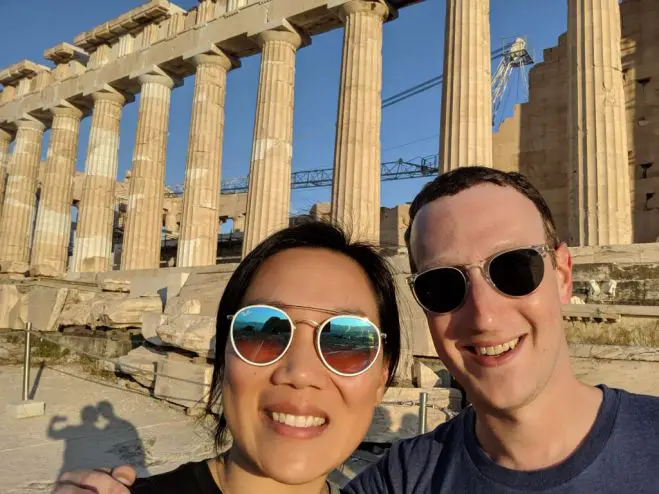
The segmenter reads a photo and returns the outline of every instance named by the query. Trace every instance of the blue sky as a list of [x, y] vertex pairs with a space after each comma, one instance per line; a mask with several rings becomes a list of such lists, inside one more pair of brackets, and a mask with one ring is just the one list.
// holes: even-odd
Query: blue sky
[[[0, 0], [0, 69], [26, 58], [49, 65], [42, 57], [45, 50], [63, 41], [71, 41], [77, 35], [144, 3], [140, 0]], [[297, 58], [293, 170], [331, 168], [333, 160], [334, 132], [338, 94], [342, 31], [337, 30], [313, 38], [311, 45], [299, 51]], [[426, 0], [421, 3], [401, 10], [399, 18], [385, 25], [383, 49], [383, 93], [384, 98], [442, 73], [445, 0]], [[438, 153], [441, 86], [382, 110], [382, 160], [388, 161]], [[541, 61], [543, 49], [556, 44], [558, 35], [566, 30], [567, 0], [491, 0], [491, 23], [492, 49], [499, 47], [505, 38], [525, 36], [537, 61]], [[256, 55], [242, 60], [242, 67], [229, 73], [227, 91], [223, 167], [223, 179], [248, 175], [260, 56]], [[194, 78], [187, 78], [183, 86], [175, 90], [172, 97], [166, 179], [167, 184], [183, 183], [191, 104]], [[130, 167], [137, 119], [138, 100], [125, 108], [122, 123], [119, 176], [123, 177]], [[410, 201], [427, 178], [382, 183], [382, 205], [389, 206]], [[330, 201], [329, 188], [292, 191], [292, 212], [304, 212], [315, 202]], [[507, 104], [508, 111], [514, 102], [523, 101], [527, 95], [516, 75], [512, 77]], [[83, 170], [90, 122], [89, 117], [82, 122], [78, 169]], [[178, 0], [177, 4], [185, 9], [196, 5], [198, 0]], [[44, 157], [48, 139], [44, 143]]]

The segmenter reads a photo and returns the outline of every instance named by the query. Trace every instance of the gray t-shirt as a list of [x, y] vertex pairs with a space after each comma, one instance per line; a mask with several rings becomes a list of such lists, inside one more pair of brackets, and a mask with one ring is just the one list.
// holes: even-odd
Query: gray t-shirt
[[659, 398], [629, 393], [601, 385], [604, 396], [597, 418], [589, 434], [575, 452], [559, 465], [538, 471], [520, 472], [501, 467], [485, 455], [476, 438], [474, 430], [475, 412], [470, 406], [458, 416], [427, 434], [395, 442], [379, 462], [371, 466], [354, 479], [343, 491], [349, 494], [435, 494], [446, 493], [493, 494], [539, 492], [546, 494], [585, 493], [606, 494], [610, 493], [659, 494]]

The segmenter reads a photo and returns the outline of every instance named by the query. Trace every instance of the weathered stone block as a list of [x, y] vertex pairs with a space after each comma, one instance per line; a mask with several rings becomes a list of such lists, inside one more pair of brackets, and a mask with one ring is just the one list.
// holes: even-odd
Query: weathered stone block
[[195, 364], [165, 359], [157, 362], [156, 366], [158, 374], [155, 381], [154, 395], [159, 398], [188, 407], [201, 406], [207, 402], [213, 370], [212, 365], [200, 364]]
[[57, 322], [58, 327], [87, 326], [91, 326], [91, 316], [92, 304], [96, 294], [93, 292], [78, 290], [69, 290], [69, 294]]
[[216, 318], [214, 317], [195, 315], [182, 315], [178, 316], [168, 317], [164, 324], [161, 324], [157, 330], [157, 334], [164, 343], [180, 348], [198, 353], [200, 355], [214, 358], [215, 354], [215, 344]]
[[150, 347], [142, 346], [131, 351], [127, 354], [117, 359], [116, 364], [116, 371], [130, 375], [135, 381], [148, 388], [153, 388], [155, 385], [155, 374], [158, 362], [166, 360], [166, 352]]
[[159, 297], [149, 296], [148, 297], [128, 298], [116, 301], [112, 301], [95, 305], [92, 309], [92, 313], [95, 325], [119, 328], [136, 327], [141, 327], [143, 314], [149, 312], [156, 312], [162, 310], [162, 303]]
[[21, 306], [21, 295], [15, 285], [0, 284], [0, 328], [7, 329], [25, 329], [25, 320], [21, 317], [21, 313], [24, 312]]
[[11, 403], [6, 405], [6, 411], [9, 416], [16, 419], [20, 419], [41, 416], [45, 415], [45, 402], [28, 400], [17, 403]]
[[57, 322], [65, 303], [69, 290], [65, 288], [38, 287], [29, 294], [28, 311], [28, 320], [33, 324], [33, 329], [41, 331], [55, 331], [59, 328]]
[[147, 312], [142, 315], [142, 326], [141, 333], [145, 340], [154, 345], [161, 346], [167, 346], [157, 334], [158, 328], [165, 323], [168, 317], [157, 311], [154, 312]]
[[413, 374], [415, 385], [420, 388], [432, 388], [441, 386], [442, 382], [438, 375], [434, 371], [418, 360], [414, 362], [413, 369]]
[[127, 293], [130, 292], [131, 283], [129, 280], [117, 279], [106, 279], [101, 281], [100, 286], [103, 291]]
[[451, 418], [460, 411], [461, 394], [458, 390], [441, 388], [424, 389], [416, 388], [390, 388], [385, 394], [383, 401], [375, 410], [372, 422], [364, 441], [380, 443], [391, 442], [397, 439], [415, 436], [419, 431], [419, 404], [420, 394], [423, 390], [428, 393], [426, 413], [426, 430], [430, 431]]

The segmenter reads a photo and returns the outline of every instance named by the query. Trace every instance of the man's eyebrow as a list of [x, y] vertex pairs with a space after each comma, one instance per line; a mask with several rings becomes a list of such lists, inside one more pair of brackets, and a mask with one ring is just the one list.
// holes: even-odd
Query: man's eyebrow
[[341, 307], [323, 308], [291, 304], [285, 303], [277, 300], [258, 298], [256, 299], [251, 299], [246, 305], [268, 305], [282, 309], [291, 308], [295, 308], [308, 309], [335, 315], [349, 314], [352, 315], [358, 315], [363, 317], [367, 317], [365, 313], [358, 309]]

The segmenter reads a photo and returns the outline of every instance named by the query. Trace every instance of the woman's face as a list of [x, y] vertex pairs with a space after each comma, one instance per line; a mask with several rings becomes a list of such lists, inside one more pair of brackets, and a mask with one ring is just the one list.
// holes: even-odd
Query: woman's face
[[[287, 352], [279, 361], [264, 367], [253, 366], [240, 359], [229, 343], [225, 351], [226, 365], [222, 391], [225, 417], [234, 440], [232, 454], [236, 453], [248, 468], [281, 482], [291, 484], [306, 483], [330, 472], [344, 461], [356, 448], [363, 439], [371, 422], [374, 408], [383, 395], [387, 374], [381, 353], [373, 366], [363, 374], [353, 377], [341, 377], [327, 369], [318, 356], [314, 342], [315, 328], [307, 322], [297, 322], [293, 340]], [[346, 256], [324, 249], [295, 248], [284, 251], [269, 258], [259, 269], [245, 295], [242, 305], [265, 304], [282, 307], [293, 321], [310, 320], [321, 323], [332, 315], [314, 309], [286, 308], [288, 304], [347, 313], [359, 313], [380, 326], [375, 295], [365, 272], [356, 262]], [[324, 425], [307, 428], [282, 427], [273, 418], [273, 412], [324, 418]]]

